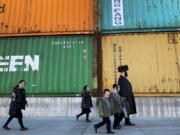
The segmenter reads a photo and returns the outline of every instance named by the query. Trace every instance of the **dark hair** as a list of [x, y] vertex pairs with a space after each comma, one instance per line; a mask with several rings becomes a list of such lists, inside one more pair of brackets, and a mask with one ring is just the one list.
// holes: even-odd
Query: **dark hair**
[[26, 83], [25, 80], [21, 80], [20, 79], [19, 84], [23, 82]]
[[20, 80], [18, 84], [12, 88], [18, 88], [20, 83], [24, 82], [26, 85], [26, 81], [24, 80]]
[[84, 91], [86, 91], [89, 86], [87, 85], [86, 84], [83, 88]]
[[113, 84], [113, 88], [118, 88], [118, 84]]
[[106, 92], [110, 92], [110, 90], [109, 89], [105, 89], [104, 91], [104, 95]]

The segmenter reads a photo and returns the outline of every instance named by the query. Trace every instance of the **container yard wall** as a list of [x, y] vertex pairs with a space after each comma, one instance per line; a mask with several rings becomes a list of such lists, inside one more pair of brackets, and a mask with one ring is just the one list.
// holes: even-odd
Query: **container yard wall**
[[[23, 111], [24, 116], [29, 118], [34, 117], [75, 117], [81, 110], [81, 100], [83, 100], [79, 97], [47, 97], [45, 98], [28, 98], [29, 106], [25, 111]], [[147, 118], [180, 118], [180, 105], [179, 107], [180, 101], [180, 97], [136, 97], [135, 100], [136, 100], [137, 108], [137, 114], [132, 116], [134, 117], [139, 118], [149, 117]], [[0, 117], [8, 117], [8, 112], [10, 100], [10, 98], [0, 98]], [[98, 108], [97, 110], [96, 103], [96, 98], [93, 98], [93, 104], [92, 113], [90, 114], [90, 118], [95, 117], [99, 117]]]

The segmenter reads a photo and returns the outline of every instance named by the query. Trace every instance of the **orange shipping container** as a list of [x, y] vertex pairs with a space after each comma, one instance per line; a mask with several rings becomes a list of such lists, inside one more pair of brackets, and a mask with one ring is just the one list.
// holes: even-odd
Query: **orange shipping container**
[[95, 10], [96, 4], [96, 0], [0, 0], [0, 36], [13, 36], [32, 35], [67, 34], [86, 34], [95, 32], [96, 27], [95, 23], [96, 21]]

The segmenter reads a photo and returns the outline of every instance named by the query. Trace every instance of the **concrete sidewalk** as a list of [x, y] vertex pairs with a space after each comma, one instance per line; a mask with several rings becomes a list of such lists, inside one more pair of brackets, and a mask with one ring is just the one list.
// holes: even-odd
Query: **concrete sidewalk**
[[[93, 124], [101, 121], [102, 120], [98, 118], [94, 119], [92, 123], [87, 123], [84, 121], [84, 117], [83, 117], [78, 121], [76, 121], [75, 118], [25, 118], [24, 120], [25, 126], [29, 127], [29, 131], [20, 131], [19, 129], [19, 125], [16, 119], [15, 119], [11, 122], [9, 126], [12, 129], [9, 131], [7, 131], [1, 128], [0, 129], [0, 135], [97, 135], [104, 134], [106, 133], [105, 126], [101, 128], [98, 130], [98, 134], [95, 134], [93, 127]], [[162, 119], [146, 118], [140, 119], [142, 118], [135, 118], [131, 120], [137, 125], [134, 127], [130, 127], [124, 126], [124, 122], [122, 122], [122, 128], [119, 130], [115, 130], [116, 134], [114, 135], [119, 135], [117, 134], [124, 135], [180, 135], [180, 119]], [[6, 120], [6, 118], [0, 118], [0, 124], [3, 125], [3, 124]]]

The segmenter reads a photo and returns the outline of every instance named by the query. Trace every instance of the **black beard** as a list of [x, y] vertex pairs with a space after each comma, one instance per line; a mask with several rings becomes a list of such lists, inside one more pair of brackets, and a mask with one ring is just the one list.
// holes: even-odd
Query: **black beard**
[[128, 77], [128, 73], [126, 71], [125, 73], [125, 77]]

